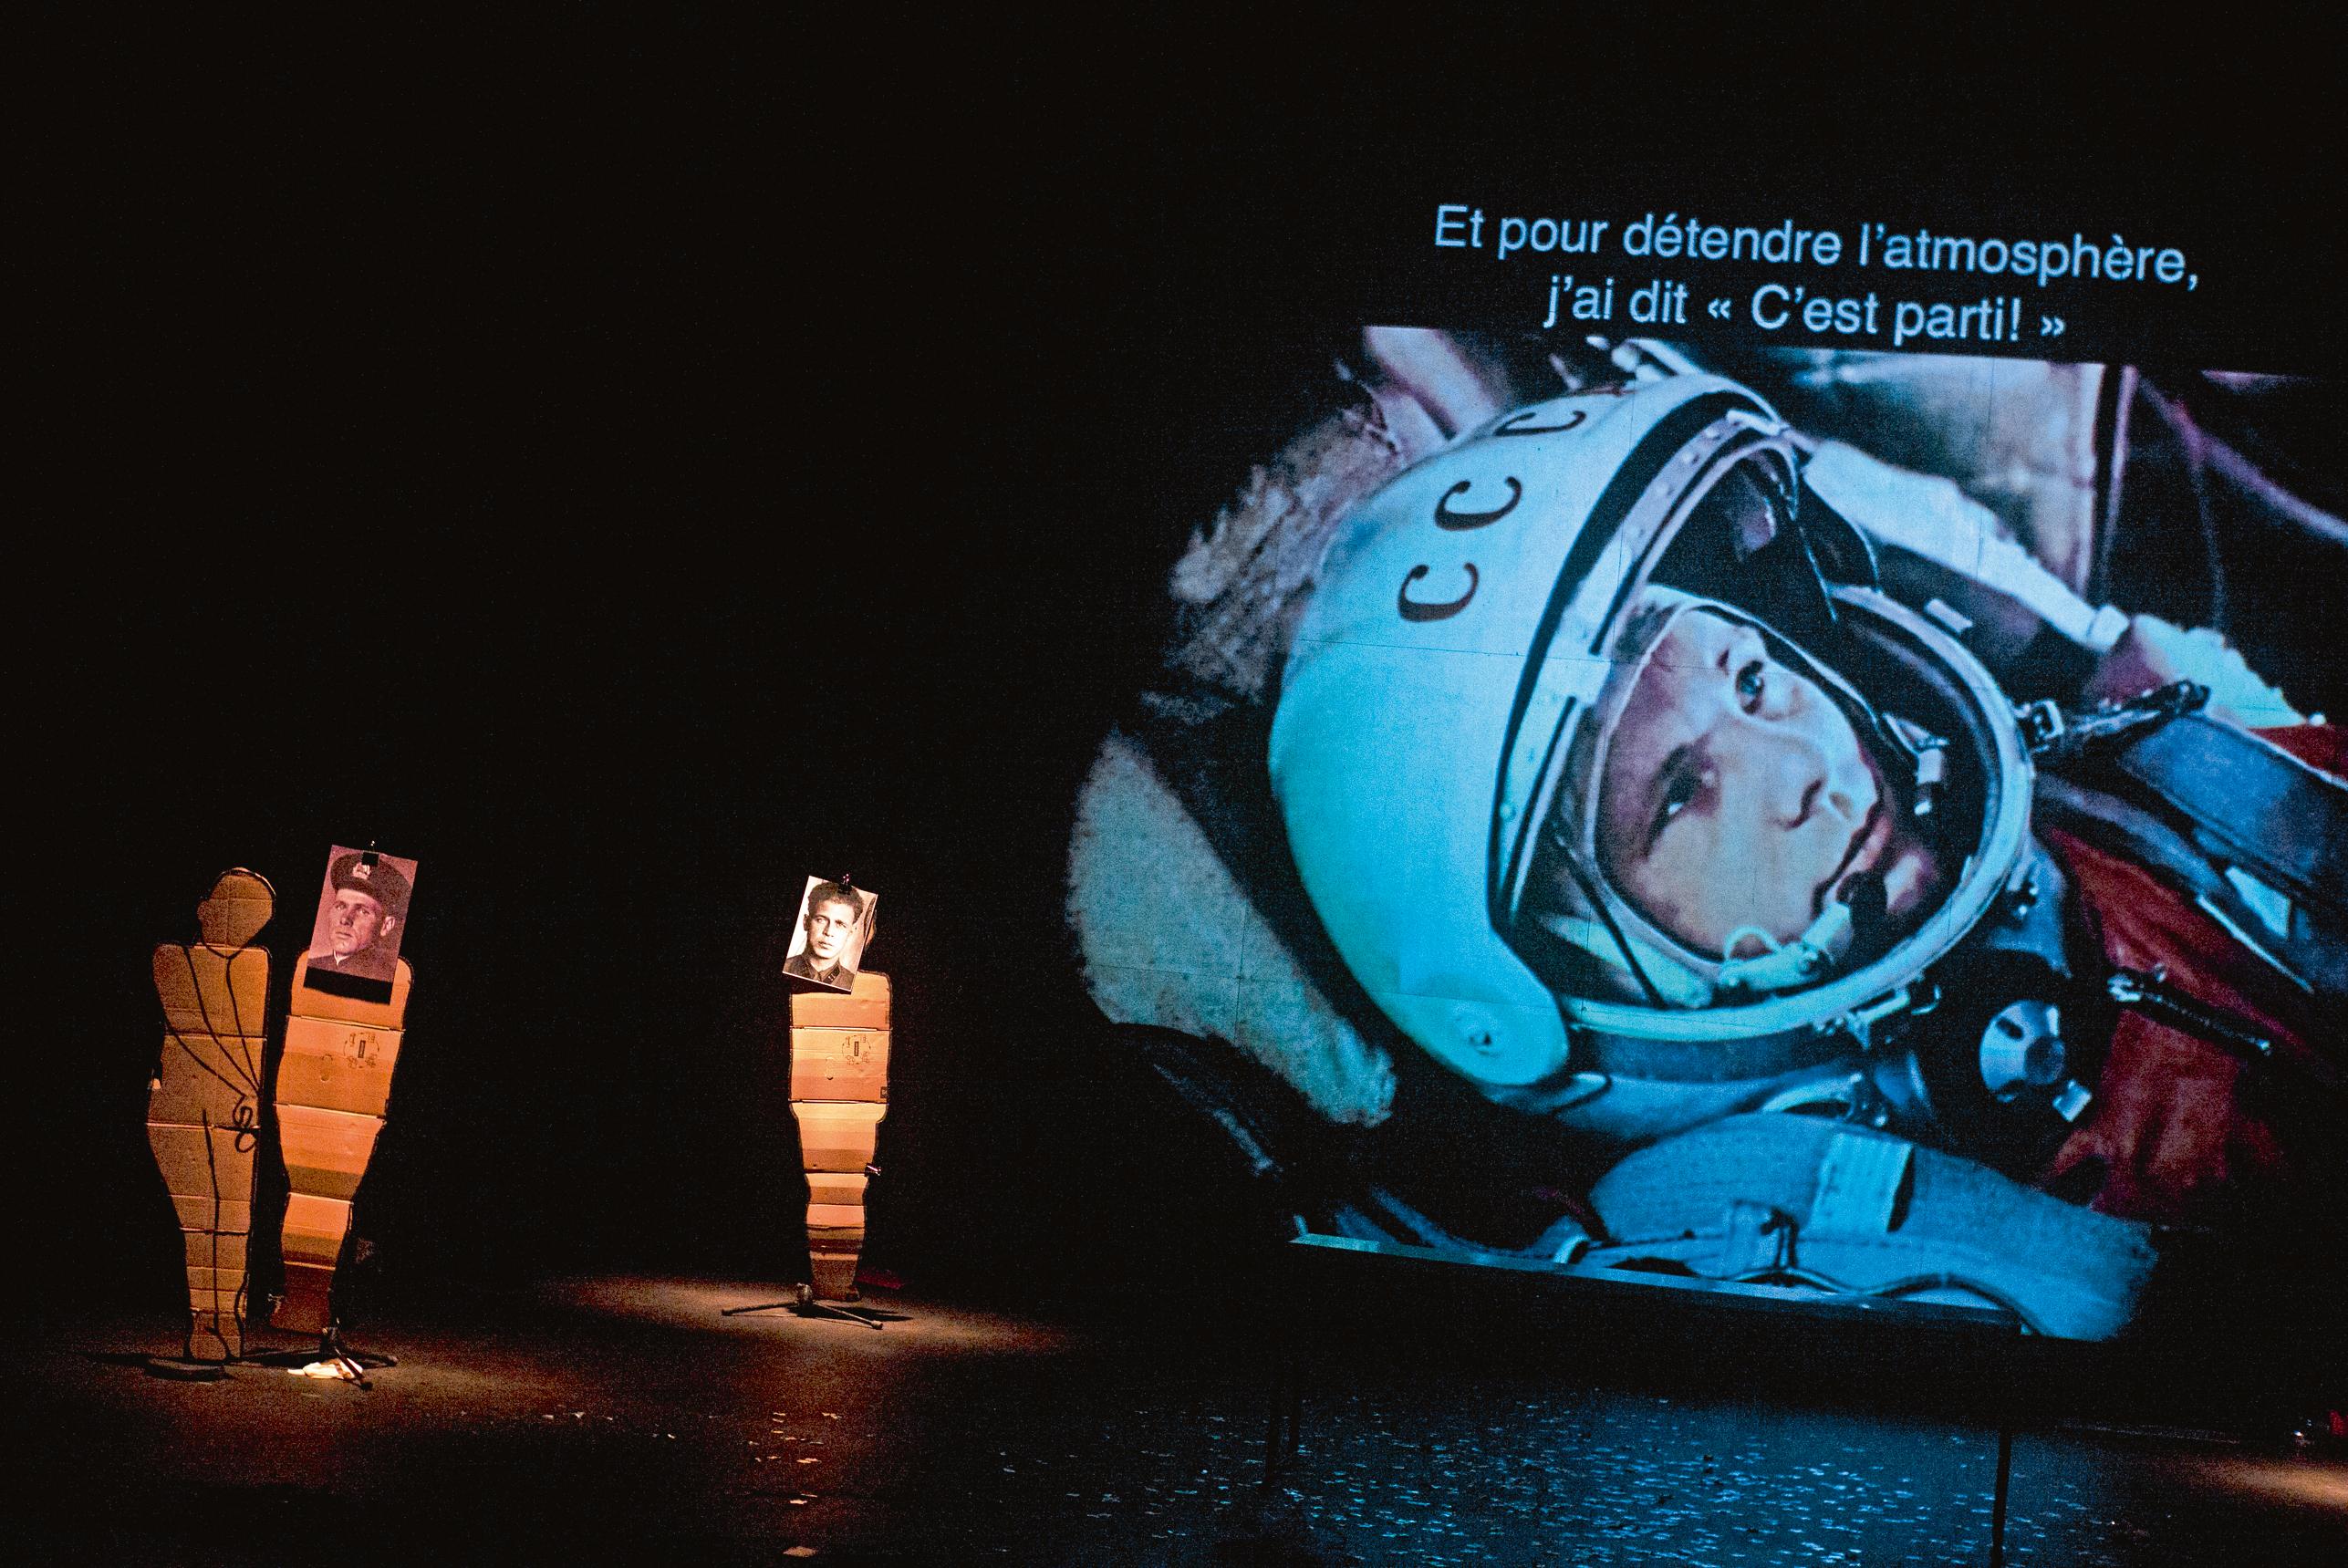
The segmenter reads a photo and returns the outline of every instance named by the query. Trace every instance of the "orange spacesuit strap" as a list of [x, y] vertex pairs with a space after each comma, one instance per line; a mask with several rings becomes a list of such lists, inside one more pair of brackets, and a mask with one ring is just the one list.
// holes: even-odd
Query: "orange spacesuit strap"
[[[2102, 1158], [2107, 1173], [2092, 1206], [2125, 1217], [2166, 1221], [2192, 1220], [2218, 1169], [2234, 1179], [2290, 1185], [2297, 1177], [2287, 1144], [2266, 1109], [2244, 1098], [2243, 1065], [2217, 1046], [2142, 1012], [2129, 1010], [2117, 1016], [2089, 1115], [2040, 1177], [2056, 1179], [2086, 1158]], [[2284, 1052], [2312, 1062], [2308, 1032], [2315, 1026], [2303, 998], [2208, 916], [2141, 865], [2051, 826], [2041, 834], [2073, 881], [2079, 914], [2105, 958], [2117, 968], [2166, 971], [2169, 982], [2193, 999], [2253, 1021]]]
[[2105, 959], [2115, 967], [2142, 971], [2165, 970], [2170, 983], [2196, 1000], [2254, 1021], [2287, 1049], [2303, 1053], [2313, 1023], [2300, 994], [2220, 925], [2142, 864], [2093, 845], [2063, 829], [2047, 826], [2040, 834], [2073, 884], [2081, 915]]

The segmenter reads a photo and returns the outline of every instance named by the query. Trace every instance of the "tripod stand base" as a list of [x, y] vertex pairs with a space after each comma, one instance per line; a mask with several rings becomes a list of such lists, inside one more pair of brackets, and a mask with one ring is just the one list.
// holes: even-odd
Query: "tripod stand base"
[[908, 1314], [885, 1308], [871, 1306], [852, 1306], [817, 1300], [813, 1284], [803, 1282], [794, 1287], [794, 1294], [781, 1301], [721, 1310], [721, 1316], [732, 1316], [785, 1309], [801, 1317], [836, 1319], [858, 1323], [876, 1330], [882, 1329], [887, 1322], [907, 1320]]
[[397, 1358], [390, 1355], [356, 1350], [342, 1343], [338, 1324], [321, 1334], [316, 1350], [268, 1351], [244, 1357], [246, 1361], [313, 1376], [335, 1378], [350, 1383], [362, 1389], [372, 1388], [367, 1373], [398, 1366]]

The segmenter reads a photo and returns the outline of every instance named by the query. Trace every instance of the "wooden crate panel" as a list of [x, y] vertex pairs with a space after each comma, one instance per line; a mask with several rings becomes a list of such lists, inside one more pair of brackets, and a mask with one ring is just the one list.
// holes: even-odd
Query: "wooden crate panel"
[[245, 1276], [248, 1264], [248, 1238], [244, 1233], [183, 1231], [182, 1235], [186, 1264], [192, 1278], [199, 1272], [214, 1271], [240, 1281]]
[[290, 1188], [296, 1192], [346, 1200], [355, 1197], [384, 1121], [377, 1117], [281, 1103], [277, 1108], [281, 1147]]
[[150, 1124], [147, 1133], [167, 1190], [173, 1195], [251, 1202], [254, 1183], [255, 1136], [220, 1125], [210, 1127]]
[[796, 992], [791, 995], [793, 1026], [880, 1030], [889, 1027], [890, 990], [887, 975], [868, 971], [856, 975], [850, 993], [817, 990]]
[[855, 1279], [859, 1254], [856, 1250], [818, 1251], [811, 1250], [810, 1259], [812, 1281], [816, 1296], [820, 1298], [836, 1300], [852, 1299], [856, 1296]]
[[287, 1262], [299, 1262], [332, 1270], [337, 1263], [351, 1223], [352, 1207], [348, 1201], [297, 1192], [290, 1194], [281, 1233], [281, 1253]]
[[279, 1102], [380, 1117], [385, 1115], [402, 1033], [394, 1029], [297, 1015], [288, 1018], [285, 1051], [278, 1069], [275, 1094]]
[[241, 1257], [234, 1266], [216, 1266], [208, 1262], [200, 1263], [192, 1257], [186, 1269], [191, 1292], [218, 1292], [232, 1298], [244, 1287], [247, 1272]]
[[389, 1003], [372, 1003], [314, 990], [306, 986], [307, 961], [306, 954], [296, 961], [290, 1007], [293, 1014], [390, 1030], [401, 1030], [412, 979], [410, 964], [404, 958], [398, 960]]
[[251, 1231], [253, 1205], [249, 1198], [215, 1199], [210, 1196], [189, 1194], [171, 1194], [171, 1198], [180, 1228], [184, 1231], [213, 1231], [223, 1233], [245, 1233]]
[[806, 1176], [811, 1205], [863, 1205], [869, 1179], [859, 1171], [855, 1173], [809, 1171]]
[[877, 1128], [888, 1107], [879, 1104], [816, 1102], [796, 1102], [792, 1107], [799, 1127], [804, 1167], [810, 1171], [861, 1174], [872, 1159], [877, 1142]]
[[795, 1100], [885, 1101], [890, 1033], [885, 1029], [795, 1027], [791, 1032], [792, 1070], [791, 1097]]
[[271, 1315], [271, 1323], [279, 1329], [300, 1334], [324, 1334], [332, 1324], [330, 1302], [333, 1270], [303, 1263], [288, 1262], [284, 1271], [284, 1293]]

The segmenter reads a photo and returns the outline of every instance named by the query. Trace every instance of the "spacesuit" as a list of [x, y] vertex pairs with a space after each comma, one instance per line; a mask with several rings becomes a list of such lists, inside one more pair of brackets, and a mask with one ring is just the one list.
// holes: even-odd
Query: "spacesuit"
[[[2002, 1303], [2048, 1333], [2103, 1338], [2127, 1322], [2155, 1261], [2147, 1221], [2180, 1220], [2304, 1179], [2303, 1127], [2245, 1086], [2277, 1075], [2337, 1091], [2312, 1018], [2342, 984], [2338, 747], [2311, 725], [2285, 750], [2247, 732], [2297, 718], [2223, 650], [2081, 602], [1938, 483], [1801, 437], [1739, 383], [1690, 372], [1580, 388], [1441, 433], [1283, 566], [1296, 607], [1252, 696], [1205, 719], [1163, 700], [1105, 752], [1080, 815], [1070, 908], [1095, 994], [1113, 1019], [1231, 1041], [1332, 1123], [1416, 1122], [1421, 1151], [1451, 1131], [1484, 1148], [1548, 1147], [1530, 1188], [1551, 1207], [1448, 1202], [1403, 1159], [1346, 1162], [1357, 1190], [1322, 1190], [1313, 1227], [1577, 1266], [1668, 1265], [1710, 1278]], [[1880, 879], [1844, 878], [1807, 924], [1743, 925], [1710, 951], [1623, 891], [1598, 839], [1607, 751], [1658, 632], [1657, 607], [1701, 611], [1767, 651], [1771, 676], [1861, 737], [1883, 795], [1868, 824], [1896, 818], [1941, 871], [1927, 896], [1886, 899]], [[1164, 852], [1190, 836], [1209, 853], [1173, 891], [1133, 892], [1109, 844], [1138, 835]], [[1269, 1161], [1294, 1145], [1263, 1096], [1231, 1092], [1214, 1109]], [[1228, 950], [1179, 952], [1177, 906], [1229, 906]], [[1184, 765], [1244, 738], [1259, 724], [1267, 802], [1229, 769]], [[2272, 831], [2228, 834], [2223, 800], [2237, 786], [2260, 795]], [[1456, 1091], [1408, 1094], [1434, 1062]], [[1196, 1058], [1173, 1075], [1212, 1102]]]

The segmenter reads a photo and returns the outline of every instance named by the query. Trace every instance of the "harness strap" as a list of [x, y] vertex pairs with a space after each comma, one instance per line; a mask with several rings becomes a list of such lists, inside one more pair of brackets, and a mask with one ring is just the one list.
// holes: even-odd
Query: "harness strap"
[[2334, 924], [2348, 924], [2348, 787], [2260, 737], [2203, 714], [2183, 714], [2135, 739], [2113, 756], [2113, 763], [2124, 775], [2150, 791], [2191, 824], [2195, 837], [2227, 863], [2240, 867], [2300, 901], [2323, 912]]
[[2233, 929], [2248, 948], [2293, 982], [2327, 1003], [2348, 1005], [2348, 942], [2295, 920], [2290, 932], [2272, 931], [2213, 865], [2204, 850], [2150, 812], [2122, 799], [2043, 773], [2036, 780], [2035, 801], [2043, 819], [2075, 834], [2095, 846], [2135, 859]]

